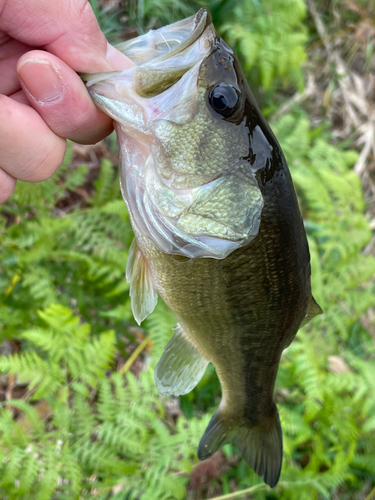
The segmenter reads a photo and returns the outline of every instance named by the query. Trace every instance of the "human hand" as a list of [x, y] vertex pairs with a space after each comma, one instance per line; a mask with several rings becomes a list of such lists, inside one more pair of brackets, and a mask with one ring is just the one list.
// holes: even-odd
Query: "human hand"
[[112, 121], [95, 107], [82, 81], [76, 72], [92, 73], [125, 69], [134, 63], [108, 44], [98, 25], [96, 18], [87, 0], [0, 0], [0, 203], [6, 201], [13, 192], [17, 179], [33, 182], [43, 181], [50, 177], [61, 165], [65, 152], [67, 138], [80, 143], [96, 143], [112, 131]]

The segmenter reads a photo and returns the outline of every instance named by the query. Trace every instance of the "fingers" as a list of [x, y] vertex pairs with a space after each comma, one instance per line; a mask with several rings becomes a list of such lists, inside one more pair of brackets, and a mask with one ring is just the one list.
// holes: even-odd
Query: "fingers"
[[31, 105], [40, 115], [52, 131], [60, 137], [67, 138], [80, 143], [95, 143], [108, 135], [112, 129], [112, 120], [96, 108], [88, 93], [86, 88], [79, 76], [66, 64], [53, 55], [42, 51], [31, 51], [20, 58], [17, 68], [22, 85]]
[[[48, 179], [62, 163], [66, 147], [66, 141], [53, 133], [35, 110], [28, 106], [8, 97], [0, 95], [0, 181], [3, 185], [0, 189], [1, 197], [3, 202], [11, 194], [15, 184], [14, 178], [34, 182]], [[4, 172], [9, 175], [4, 177]]]
[[0, 83], [0, 94], [9, 95], [19, 90], [20, 86], [18, 77], [15, 69], [19, 56], [13, 56], [6, 59], [0, 61], [0, 76], [1, 74]]
[[9, 96], [20, 89], [20, 84], [16, 69], [17, 61], [21, 55], [31, 49], [31, 48], [24, 44], [12, 39], [8, 39], [2, 43], [0, 41], [0, 94], [4, 94]]
[[83, 72], [91, 72], [110, 71], [116, 69], [123, 69], [132, 65], [129, 59], [108, 44], [100, 29], [90, 4], [87, 0], [65, 0], [56, 2], [49, 0], [7, 0], [0, 0], [0, 30], [6, 31], [10, 35], [20, 41], [38, 47], [42, 47], [54, 54], [64, 61], [76, 71]]
[[0, 204], [4, 203], [11, 195], [12, 194], [14, 190], [16, 185], [16, 180], [0, 168]]
[[[99, 27], [88, 0], [62, 0], [58, 2], [47, 0], [0, 0], [0, 61], [0, 203], [9, 198], [17, 179], [34, 182], [48, 179], [62, 163], [66, 146], [65, 137], [83, 143], [97, 142], [111, 131], [111, 121], [94, 106], [83, 84], [75, 71], [91, 73], [124, 69], [133, 65], [131, 61], [109, 45]], [[16, 56], [31, 46], [41, 48], [47, 51], [32, 51], [22, 56], [15, 71]], [[21, 79], [22, 92], [16, 77]], [[28, 105], [24, 104], [27, 97]]]
[[[27, 105], [29, 105], [29, 102], [23, 90], [20, 90], [10, 95], [9, 97], [14, 100], [20, 103]], [[0, 161], [1, 163], [1, 159]]]

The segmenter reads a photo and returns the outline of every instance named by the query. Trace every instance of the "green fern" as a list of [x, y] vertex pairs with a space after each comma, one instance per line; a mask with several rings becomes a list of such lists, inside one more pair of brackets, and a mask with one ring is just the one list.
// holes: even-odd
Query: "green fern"
[[[0, 416], [0, 491], [3, 498], [41, 498], [50, 499], [66, 493], [70, 499], [81, 493], [88, 498], [95, 492], [118, 490], [141, 499], [154, 498], [184, 499], [184, 477], [171, 473], [191, 470], [191, 462], [181, 461], [178, 456], [192, 457], [196, 439], [187, 440], [181, 435], [172, 434], [164, 421], [165, 408], [158, 394], [150, 371], [141, 374], [138, 382], [132, 374], [124, 377], [113, 371], [106, 377], [106, 370], [112, 366], [115, 345], [113, 333], [103, 333], [98, 337], [91, 334], [88, 324], [80, 324], [79, 318], [63, 306], [52, 305], [40, 315], [45, 324], [43, 328], [26, 331], [23, 335], [33, 356], [26, 352], [4, 358], [0, 361], [0, 372], [15, 373], [27, 382], [39, 404], [44, 401], [49, 405], [51, 416], [48, 421], [41, 420], [36, 408], [28, 402], [19, 400], [9, 401]], [[17, 408], [23, 417], [14, 423], [11, 408]], [[52, 370], [48, 375], [47, 366]]]
[[[19, 182], [15, 194], [0, 210], [0, 336], [21, 346], [20, 352], [0, 359], [2, 375], [14, 374], [18, 382], [28, 383], [24, 398], [3, 402], [0, 415], [0, 497], [5, 500], [78, 499], [128, 500], [206, 498], [205, 492], [190, 492], [185, 487], [197, 462], [196, 447], [220, 398], [220, 386], [211, 365], [196, 390], [180, 399], [180, 405], [188, 416], [169, 417], [166, 402], [156, 391], [152, 370], [171, 336], [175, 320], [162, 300], [140, 330], [133, 321], [125, 276], [127, 254], [133, 236], [126, 207], [121, 198], [115, 166], [106, 158], [94, 174], [94, 192], [79, 204], [61, 209], [78, 186], [92, 182], [86, 165], [71, 167], [72, 149], [70, 144], [63, 166], [51, 180], [35, 186]], [[360, 324], [360, 317], [374, 302], [375, 258], [361, 252], [372, 236], [364, 211], [365, 206], [359, 181], [351, 170], [357, 153], [332, 145], [324, 126], [312, 131], [308, 118], [295, 109], [292, 114], [283, 117], [273, 125], [291, 169], [307, 231], [311, 253], [313, 293], [325, 312], [304, 328], [283, 355], [277, 382], [276, 396], [284, 433], [284, 460], [281, 481], [274, 492], [259, 490], [253, 494], [259, 500], [321, 500], [329, 498], [351, 499], [365, 488], [375, 487], [375, 390], [375, 349], [372, 335]], [[234, 48], [253, 83], [272, 89], [291, 84], [303, 88], [301, 65], [305, 58], [306, 29], [302, 22], [307, 8], [301, 0], [282, 2], [278, 0], [250, 1], [209, 0], [191, 3], [155, 1], [131, 2], [127, 9], [136, 20], [140, 31], [190, 15], [201, 5], [210, 7], [219, 35], [224, 35]], [[226, 445], [224, 471], [212, 482], [223, 494], [262, 483], [232, 446]], [[118, 358], [126, 358], [143, 336], [149, 335], [153, 345], [144, 357], [150, 367], [136, 376], [116, 372]], [[104, 21], [105, 29], [121, 28], [123, 20]], [[341, 368], [335, 371], [331, 356], [341, 359]]]
[[307, 33], [303, 23], [306, 13], [306, 4], [301, 0], [265, 0], [261, 2], [251, 1], [243, 1], [235, 4], [231, 21], [226, 21], [222, 29], [228, 40], [244, 63], [244, 68], [249, 71], [253, 70], [251, 74], [253, 83], [261, 86], [267, 90], [279, 80], [286, 84], [295, 84], [301, 92], [304, 86], [301, 64], [306, 60], [306, 53], [304, 47], [307, 41]]

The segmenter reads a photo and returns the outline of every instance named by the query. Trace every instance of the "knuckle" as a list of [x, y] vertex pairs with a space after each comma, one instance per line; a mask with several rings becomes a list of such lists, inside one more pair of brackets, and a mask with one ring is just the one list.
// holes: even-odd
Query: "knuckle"
[[63, 162], [66, 148], [66, 142], [61, 138], [56, 145], [56, 141], [49, 141], [51, 142], [38, 149], [37, 160], [34, 164], [30, 165], [25, 174], [24, 179], [33, 182], [39, 182], [47, 180], [53, 175]]
[[15, 188], [16, 183], [15, 179], [8, 174], [3, 170], [0, 167], [0, 204], [4, 203], [11, 195], [13, 192]]
[[79, 24], [82, 28], [85, 34], [95, 33], [100, 30], [98, 30], [98, 24], [90, 3], [86, 0], [78, 0], [80, 1], [75, 0], [74, 4], [75, 14], [77, 17]]

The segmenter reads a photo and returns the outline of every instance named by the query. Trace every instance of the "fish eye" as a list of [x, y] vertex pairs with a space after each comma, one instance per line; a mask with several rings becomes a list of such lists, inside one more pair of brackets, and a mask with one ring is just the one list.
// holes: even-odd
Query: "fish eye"
[[225, 83], [221, 83], [209, 89], [208, 98], [209, 102], [212, 108], [218, 113], [224, 117], [228, 117], [233, 111], [238, 103], [239, 97], [238, 91], [236, 89], [233, 85]]

